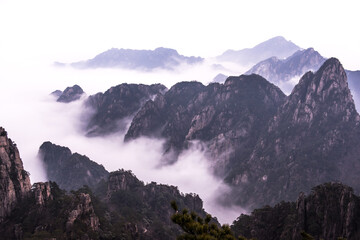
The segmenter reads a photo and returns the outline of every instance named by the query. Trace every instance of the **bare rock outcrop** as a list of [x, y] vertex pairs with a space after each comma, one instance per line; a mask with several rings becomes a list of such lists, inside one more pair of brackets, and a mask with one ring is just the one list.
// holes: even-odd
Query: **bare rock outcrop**
[[18, 203], [20, 203], [29, 194], [31, 187], [30, 181], [29, 174], [24, 170], [22, 161], [18, 150], [15, 143], [10, 139], [8, 138], [7, 133], [4, 128], [0, 127], [0, 223], [8, 216]]

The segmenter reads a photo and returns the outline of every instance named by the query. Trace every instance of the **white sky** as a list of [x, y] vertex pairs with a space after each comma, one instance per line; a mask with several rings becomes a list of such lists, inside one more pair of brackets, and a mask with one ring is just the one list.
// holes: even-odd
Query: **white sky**
[[313, 47], [326, 57], [336, 56], [347, 69], [360, 69], [360, 34], [358, 27], [360, 20], [359, 8], [360, 2], [355, 0], [338, 1], [326, 0], [276, 1], [262, 0], [224, 0], [218, 1], [204, 0], [134, 0], [130, 1], [108, 0], [95, 1], [87, 0], [0, 0], [0, 62], [13, 63], [20, 61], [58, 61], [69, 62], [90, 58], [103, 51], [113, 47], [119, 48], [152, 49], [162, 46], [177, 49], [181, 54], [207, 57], [216, 56], [228, 49], [240, 49], [253, 46], [272, 37], [280, 35], [304, 48]]

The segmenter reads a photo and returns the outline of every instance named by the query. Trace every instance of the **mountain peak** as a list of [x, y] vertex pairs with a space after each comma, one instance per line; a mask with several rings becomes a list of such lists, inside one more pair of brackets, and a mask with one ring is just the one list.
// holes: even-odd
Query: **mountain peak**
[[274, 56], [280, 59], [283, 59], [289, 57], [297, 51], [301, 49], [300, 47], [296, 45], [292, 42], [287, 40], [284, 37], [278, 36], [258, 44], [252, 48], [246, 48], [238, 51], [232, 50], [227, 50], [221, 55], [216, 58], [221, 61], [228, 61], [238, 63], [244, 65], [250, 65], [255, 64], [259, 62]]

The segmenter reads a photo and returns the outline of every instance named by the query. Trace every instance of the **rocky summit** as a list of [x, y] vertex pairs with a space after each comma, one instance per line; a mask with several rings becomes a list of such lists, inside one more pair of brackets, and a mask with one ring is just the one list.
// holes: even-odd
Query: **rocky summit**
[[125, 83], [111, 88], [105, 92], [89, 96], [84, 105], [90, 110], [86, 117], [87, 121], [85, 129], [88, 136], [107, 135], [119, 131], [123, 131], [126, 129], [129, 122], [136, 113], [145, 103], [147, 101], [158, 94], [166, 91], [166, 86], [159, 84], [148, 85], [138, 84], [127, 84]]
[[354, 187], [357, 191], [360, 190], [359, 181], [357, 172], [360, 164], [359, 153], [360, 134], [359, 123], [360, 119], [355, 107], [347, 82], [345, 71], [337, 59], [331, 58], [325, 62], [316, 73], [308, 72], [301, 78], [299, 83], [294, 89], [291, 94], [271, 119], [262, 133], [250, 155], [246, 157], [239, 157], [235, 163], [227, 179], [238, 190], [236, 199], [239, 203], [252, 205], [273, 204], [281, 200], [293, 200], [300, 191], [309, 191], [312, 186], [329, 181], [341, 181]]
[[294, 200], [300, 191], [309, 191], [315, 185], [325, 182], [339, 180], [354, 187], [356, 191], [360, 190], [359, 180], [356, 176], [360, 168], [359, 149], [359, 118], [348, 85], [345, 71], [338, 59], [332, 58], [326, 61], [317, 72], [307, 72], [287, 98], [279, 89], [258, 75], [243, 75], [239, 77], [229, 77], [224, 84], [215, 83], [205, 86], [196, 82], [186, 82], [175, 84], [166, 94], [160, 94], [153, 100], [149, 100], [135, 116], [125, 137], [126, 141], [142, 136], [160, 137], [166, 139], [164, 153], [170, 153], [170, 162], [175, 161], [177, 154], [187, 147], [195, 140], [200, 140], [204, 143], [213, 162], [214, 172], [225, 179], [232, 187], [232, 193], [227, 199], [251, 208], [268, 204], [273, 204], [282, 200]]
[[78, 100], [84, 93], [83, 89], [79, 86], [77, 85], [75, 85], [71, 87], [67, 87], [63, 92], [57, 90], [52, 93], [55, 97], [56, 96], [58, 95], [57, 102], [69, 103], [70, 102]]
[[31, 187], [30, 180], [28, 172], [24, 170], [22, 161], [18, 150], [15, 143], [8, 137], [7, 133], [4, 128], [0, 127], [0, 223], [2, 223], [10, 214], [17, 204], [20, 204], [28, 195], [30, 191]]
[[85, 185], [92, 187], [96, 186], [101, 180], [106, 180], [109, 174], [102, 165], [100, 165], [92, 161], [86, 156], [71, 152], [69, 148], [56, 145], [50, 142], [44, 142], [40, 147], [38, 156], [42, 160], [49, 180], [57, 183], [61, 189], [69, 190], [76, 190]]
[[134, 118], [125, 137], [126, 141], [142, 136], [161, 137], [167, 139], [164, 148], [164, 152], [176, 153], [187, 147], [194, 140], [200, 140], [205, 141], [215, 162], [217, 172], [224, 172], [228, 165], [228, 161], [235, 156], [251, 149], [261, 130], [270, 118], [275, 114], [277, 107], [285, 101], [285, 95], [278, 88], [257, 75], [243, 76], [237, 77], [229, 77], [224, 85], [216, 83], [205, 86], [197, 82], [183, 82], [175, 85], [163, 95], [159, 95], [153, 100], [147, 102]]

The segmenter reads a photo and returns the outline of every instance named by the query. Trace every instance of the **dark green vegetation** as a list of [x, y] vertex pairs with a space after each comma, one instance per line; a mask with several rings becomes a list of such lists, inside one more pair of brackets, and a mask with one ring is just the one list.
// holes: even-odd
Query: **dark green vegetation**
[[224, 225], [220, 227], [216, 223], [211, 223], [212, 217], [208, 214], [204, 219], [198, 215], [194, 212], [189, 213], [188, 209], [184, 209], [180, 212], [175, 201], [172, 201], [171, 204], [175, 212], [171, 218], [173, 222], [181, 227], [184, 232], [176, 238], [179, 240], [215, 240], [219, 239], [224, 240], [236, 240], [228, 225]]

